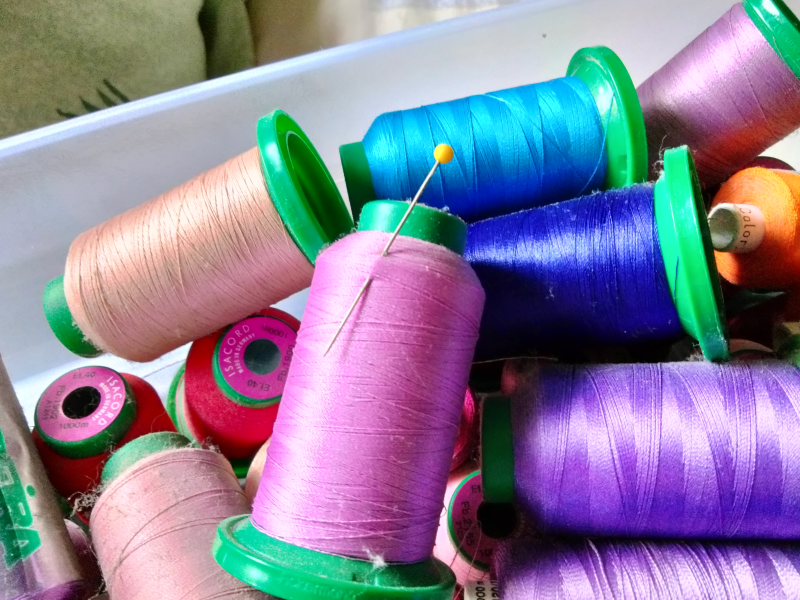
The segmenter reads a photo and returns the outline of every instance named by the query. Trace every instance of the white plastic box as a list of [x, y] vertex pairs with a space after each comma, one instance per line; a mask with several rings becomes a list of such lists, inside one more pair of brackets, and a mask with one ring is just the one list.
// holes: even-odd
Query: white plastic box
[[[38, 395], [59, 373], [91, 361], [147, 377], [164, 396], [168, 382], [187, 350], [181, 348], [153, 363], [137, 364], [106, 356], [86, 362], [65, 350], [50, 332], [41, 308], [41, 294], [48, 281], [62, 272], [70, 242], [82, 231], [171, 188], [255, 145], [256, 119], [278, 107], [290, 113], [309, 135], [345, 194], [338, 154], [339, 144], [361, 140], [373, 118], [385, 112], [564, 76], [571, 55], [582, 46], [607, 45], [619, 54], [637, 85], [723, 14], [734, 0], [529, 0], [505, 8], [313, 54], [141, 100], [0, 141], [0, 349], [30, 422]], [[769, 153], [800, 168], [800, 140], [795, 133]], [[282, 307], [301, 317], [305, 298], [301, 292]], [[790, 7], [800, 14], [797, 0]]]

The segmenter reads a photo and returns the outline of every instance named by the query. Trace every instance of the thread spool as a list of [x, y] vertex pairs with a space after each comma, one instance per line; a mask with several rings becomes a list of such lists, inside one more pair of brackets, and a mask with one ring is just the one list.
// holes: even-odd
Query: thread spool
[[224, 329], [194, 342], [190, 348], [185, 367], [176, 374], [168, 396], [167, 409], [179, 431], [197, 443], [214, 445], [231, 461], [237, 474], [244, 477], [253, 456], [270, 436], [293, 353], [300, 322], [284, 311], [270, 308], [248, 317]]
[[543, 532], [593, 536], [698, 539], [797, 539], [800, 535], [800, 472], [791, 460], [800, 450], [796, 429], [800, 421], [800, 409], [795, 401], [800, 393], [800, 373], [795, 366], [780, 361], [758, 361], [721, 365], [696, 362], [626, 365], [542, 366], [529, 369], [522, 363], [510, 363], [504, 389], [512, 394], [513, 400], [484, 401], [481, 462], [485, 499], [500, 502], [516, 498], [519, 507]]
[[795, 597], [800, 577], [800, 549], [795, 545], [758, 543], [746, 544], [604, 540], [549, 540], [536, 543], [508, 542], [497, 551], [498, 600], [527, 600], [531, 598], [568, 598], [576, 600], [632, 600], [642, 598], [661, 600], [680, 598], [684, 600], [705, 600], [711, 598], [746, 598], [756, 600], [788, 600]]
[[699, 342], [705, 356], [712, 361], [727, 358], [721, 293], [715, 267], [704, 206], [689, 152], [685, 147], [667, 151], [664, 157], [664, 173], [655, 185], [637, 185], [470, 224], [466, 256], [480, 279], [487, 297], [475, 360], [530, 355], [534, 352], [571, 348], [580, 343], [619, 345], [678, 337], [683, 329]]
[[[175, 431], [155, 390], [141, 378], [98, 366], [88, 366], [69, 371], [51, 383], [39, 399], [35, 413], [35, 425], [32, 436], [49, 478], [57, 492], [75, 504], [80, 495], [90, 493], [99, 482], [103, 466], [113, 451], [132, 440], [148, 433], [160, 431]], [[78, 506], [83, 517], [89, 513], [83, 506]]]
[[661, 150], [687, 144], [694, 154], [701, 183], [705, 188], [720, 183], [755, 159], [759, 154], [800, 127], [800, 23], [782, 0], [746, 0], [736, 5], [637, 88], [646, 126], [652, 178], [657, 176]]
[[763, 241], [747, 254], [719, 251], [715, 253], [717, 266], [721, 276], [733, 284], [750, 288], [775, 289], [786, 289], [800, 286], [800, 253], [797, 249], [800, 238], [800, 175], [789, 171], [752, 168], [738, 172], [721, 187], [712, 204], [712, 214], [721, 207], [732, 204], [763, 215]]
[[73, 521], [65, 519], [65, 523], [69, 536], [71, 542], [78, 558], [88, 596], [90, 598], [94, 597], [99, 591], [103, 583], [102, 576], [89, 535], [86, 531]]
[[130, 600], [136, 598], [160, 598], [164, 600], [209, 600], [222, 597], [240, 600], [267, 600], [267, 596], [236, 581], [216, 565], [210, 552], [216, 526], [221, 520], [248, 509], [248, 503], [229, 464], [223, 456], [207, 450], [191, 447], [188, 439], [178, 433], [156, 433], [139, 438], [123, 447], [110, 458], [103, 470], [103, 492], [94, 508], [91, 530], [98, 558], [110, 596], [116, 600]]
[[606, 188], [614, 188], [644, 181], [647, 171], [646, 138], [640, 107], [630, 76], [620, 59], [608, 47], [583, 48], [571, 59], [566, 78], [382, 115], [373, 122], [362, 141], [339, 147], [350, 202], [356, 219], [365, 203], [380, 198], [411, 198], [428, 171], [430, 155], [437, 144], [446, 143], [454, 147], [456, 160], [440, 169], [420, 199], [427, 205], [448, 210], [469, 222], [566, 199]]
[[[320, 255], [296, 349], [251, 518], [226, 519], [219, 527], [214, 556], [225, 569], [252, 586], [288, 600], [321, 600], [339, 597], [451, 600], [455, 581], [452, 571], [431, 556], [460, 419], [484, 293], [461, 254], [467, 233], [464, 223], [452, 215], [419, 205], [410, 214], [387, 256], [380, 253], [408, 208], [406, 203], [386, 201], [368, 204], [363, 210], [358, 232], [332, 245]], [[329, 354], [324, 353], [367, 276], [372, 279]]]
[[521, 535], [523, 528], [516, 512], [511, 505], [491, 505], [483, 502], [481, 473], [470, 463], [451, 473], [446, 490], [444, 507], [441, 514], [433, 555], [454, 570], [459, 585], [465, 586], [468, 581], [489, 578], [493, 554], [501, 540]]
[[268, 448], [270, 442], [268, 439], [254, 456], [247, 471], [244, 489], [245, 494], [251, 504], [254, 500], [261, 480], [263, 471], [266, 461]]
[[135, 361], [147, 361], [235, 322], [308, 286], [318, 251], [353, 228], [352, 220], [328, 171], [307, 136], [285, 112], [276, 111], [257, 122], [257, 147], [169, 192], [81, 234], [71, 246], [64, 275], [52, 281], [44, 292], [44, 310], [53, 332], [68, 349], [82, 356], [95, 356], [104, 351]]

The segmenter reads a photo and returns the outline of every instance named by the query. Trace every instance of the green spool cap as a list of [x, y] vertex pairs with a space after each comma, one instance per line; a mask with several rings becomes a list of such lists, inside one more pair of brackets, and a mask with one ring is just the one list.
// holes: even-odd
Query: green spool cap
[[649, 170], [646, 133], [641, 105], [633, 82], [625, 66], [610, 48], [599, 46], [579, 50], [570, 61], [566, 75], [579, 78], [586, 84], [595, 99], [606, 137], [605, 141], [607, 161], [605, 189], [620, 188], [645, 181]]
[[[400, 230], [399, 235], [415, 238], [443, 246], [463, 256], [467, 237], [467, 226], [465, 222], [453, 214], [423, 205], [417, 204]], [[363, 209], [359, 223], [358, 231], [380, 231], [392, 234], [409, 208], [409, 202], [386, 200], [380, 200], [367, 203]]]
[[340, 158], [345, 178], [345, 182], [353, 218], [358, 221], [364, 205], [376, 199], [377, 195], [375, 191], [372, 177], [366, 153], [362, 142], [356, 142], [340, 146], [339, 150]]
[[293, 119], [283, 111], [278, 110], [258, 120], [257, 129], [257, 139], [263, 174], [270, 197], [288, 232], [310, 263], [314, 264], [318, 254], [323, 248], [354, 229], [354, 225], [346, 206], [327, 168], [309, 139]]
[[64, 289], [64, 276], [60, 275], [48, 283], [43, 294], [43, 307], [46, 318], [53, 332], [61, 343], [69, 350], [75, 354], [87, 358], [92, 358], [100, 355], [104, 352], [97, 348], [85, 335], [77, 325], [72, 314], [67, 302]]
[[253, 525], [247, 515], [227, 518], [220, 525], [211, 551], [219, 565], [230, 574], [250, 586], [272, 595], [289, 600], [326, 600], [337, 599], [380, 600], [452, 600], [456, 581], [455, 575], [445, 564], [434, 558], [417, 563], [403, 564], [392, 563], [378, 568], [372, 562], [331, 555], [299, 547], [267, 536]]
[[773, 337], [775, 352], [777, 357], [790, 363], [799, 368], [800, 368], [800, 322], [786, 322], [780, 324], [775, 328]]
[[703, 199], [692, 157], [687, 147], [667, 150], [664, 155], [664, 173], [655, 185], [655, 216], [660, 245], [671, 294], [684, 330], [697, 340], [705, 357], [709, 360], [718, 361], [729, 359], [723, 301]]
[[182, 363], [172, 380], [168, 392], [167, 399], [165, 406], [167, 412], [175, 427], [180, 431], [179, 426], [176, 403], [179, 386], [183, 386], [183, 379], [185, 374], [186, 364]]
[[484, 502], [495, 504], [508, 504], [513, 502], [515, 497], [514, 468], [514, 456], [511, 425], [511, 402], [509, 398], [499, 394], [486, 396], [482, 404], [481, 421], [481, 470]]
[[[120, 442], [127, 434], [136, 419], [137, 405], [135, 396], [129, 384], [122, 375], [112, 369], [102, 368], [112, 373], [125, 385], [125, 397], [117, 414], [98, 432], [83, 439], [72, 441], [57, 438], [46, 433], [47, 428], [40, 423], [39, 406], [37, 402], [37, 409], [34, 414], [34, 427], [37, 433], [48, 446], [57, 453], [62, 456], [75, 459], [86, 458], [103, 454]], [[92, 367], [81, 367], [68, 372], [61, 376], [60, 380], [72, 373], [79, 373]], [[39, 403], [43, 402], [47, 396], [51, 395], [52, 383], [40, 397]], [[65, 420], [70, 420], [65, 416], [63, 404], [59, 404], [57, 409]], [[102, 389], [86, 380], [88, 388], [94, 388], [97, 392]], [[85, 425], [88, 415], [81, 417]], [[69, 394], [63, 398], [69, 398]]]
[[135, 439], [125, 445], [113, 454], [106, 463], [103, 469], [101, 480], [103, 485], [108, 485], [119, 476], [141, 460], [153, 455], [170, 450], [191, 447], [193, 443], [186, 437], [176, 432], [157, 432], [145, 435]]
[[744, 0], [743, 4], [745, 11], [762, 34], [775, 51], [800, 80], [800, 22], [796, 16], [782, 0]]

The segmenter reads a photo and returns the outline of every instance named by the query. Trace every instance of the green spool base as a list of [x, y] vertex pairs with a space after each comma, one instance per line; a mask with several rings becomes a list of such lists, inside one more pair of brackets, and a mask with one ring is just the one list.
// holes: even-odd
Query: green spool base
[[666, 151], [664, 157], [664, 173], [655, 185], [655, 215], [660, 244], [671, 294], [684, 330], [697, 340], [705, 357], [709, 360], [720, 361], [729, 359], [723, 301], [703, 199], [692, 157], [686, 146]]
[[771, 46], [797, 77], [800, 79], [800, 22], [796, 16], [782, 0], [745, 0], [741, 3], [750, 18]]
[[[401, 229], [399, 235], [418, 239], [443, 246], [463, 256], [467, 237], [467, 224], [455, 215], [417, 203]], [[380, 231], [392, 234], [409, 208], [409, 203], [395, 200], [381, 200], [368, 203], [364, 207], [358, 229], [360, 231]]]
[[487, 396], [482, 402], [481, 419], [481, 470], [484, 502], [495, 504], [504, 504], [513, 503], [515, 496], [514, 465], [514, 456], [511, 425], [511, 402], [509, 398], [499, 394]]
[[648, 163], [647, 140], [642, 110], [634, 84], [624, 64], [611, 49], [602, 46], [581, 49], [571, 58], [566, 75], [579, 78], [586, 84], [595, 99], [606, 136], [607, 167], [605, 189], [619, 188], [646, 181], [648, 173]]
[[135, 439], [125, 445], [110, 457], [103, 469], [101, 479], [103, 485], [107, 485], [138, 462], [152, 455], [170, 450], [191, 447], [192, 443], [189, 439], [179, 433], [171, 432], [155, 432]]
[[220, 525], [211, 551], [219, 565], [230, 574], [248, 585], [266, 593], [288, 600], [451, 600], [456, 582], [453, 572], [443, 563], [434, 558], [414, 564], [391, 564], [377, 569], [371, 562], [320, 553], [277, 540], [255, 529], [248, 515], [227, 518]]
[[67, 302], [64, 289], [64, 276], [60, 275], [48, 283], [43, 294], [43, 308], [47, 321], [56, 337], [68, 350], [81, 357], [92, 358], [100, 355], [104, 352], [97, 348], [84, 334], [77, 325], [72, 314]]

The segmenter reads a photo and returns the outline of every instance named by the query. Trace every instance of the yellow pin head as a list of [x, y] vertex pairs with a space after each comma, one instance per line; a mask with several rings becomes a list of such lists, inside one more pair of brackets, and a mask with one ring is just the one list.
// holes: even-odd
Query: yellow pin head
[[436, 161], [442, 164], [446, 164], [450, 162], [453, 158], [454, 154], [452, 147], [446, 144], [437, 145], [434, 151], [434, 157]]

